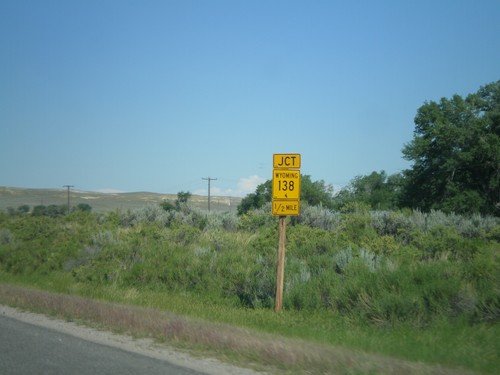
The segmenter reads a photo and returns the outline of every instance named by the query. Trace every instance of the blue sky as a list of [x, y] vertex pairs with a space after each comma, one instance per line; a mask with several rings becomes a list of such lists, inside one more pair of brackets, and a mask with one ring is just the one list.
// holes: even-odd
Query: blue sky
[[273, 153], [301, 153], [303, 173], [337, 187], [345, 185], [356, 176], [382, 170], [391, 175], [411, 166], [402, 157], [401, 148], [413, 138], [415, 112], [426, 101], [476, 92], [483, 85], [500, 79], [500, 1], [476, 1], [357, 1], [138, 1], [4, 0], [0, 2], [0, 186], [59, 188], [69, 183], [79, 190], [100, 191], [137, 191], [207, 194], [207, 177], [218, 178], [210, 184], [214, 195], [242, 196], [254, 190], [256, 185], [271, 178]]

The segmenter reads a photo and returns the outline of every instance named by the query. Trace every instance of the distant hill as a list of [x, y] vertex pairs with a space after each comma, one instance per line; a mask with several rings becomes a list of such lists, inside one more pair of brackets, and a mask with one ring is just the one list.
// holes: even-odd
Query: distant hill
[[[70, 191], [70, 204], [72, 207], [82, 203], [89, 204], [94, 212], [113, 211], [117, 209], [124, 210], [135, 209], [143, 207], [150, 204], [159, 204], [165, 200], [173, 202], [177, 199], [177, 194], [165, 194], [145, 192], [119, 193], [104, 193], [80, 191], [75, 189]], [[0, 187], [0, 211], [5, 211], [9, 207], [16, 208], [22, 205], [28, 205], [32, 208], [38, 205], [66, 205], [68, 200], [67, 195], [67, 190], [63, 188], [59, 189], [38, 189], [7, 187]], [[225, 197], [211, 196], [211, 211], [224, 212], [236, 212], [237, 206], [241, 203], [241, 198], [235, 197]], [[193, 195], [190, 200], [191, 204], [202, 209], [208, 210], [208, 198], [205, 196]]]

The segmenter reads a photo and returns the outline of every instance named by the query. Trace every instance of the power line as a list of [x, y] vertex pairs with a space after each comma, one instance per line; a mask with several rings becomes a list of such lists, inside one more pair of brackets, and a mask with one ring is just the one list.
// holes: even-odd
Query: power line
[[206, 178], [202, 178], [202, 180], [207, 180], [208, 182], [208, 210], [210, 213], [210, 191], [211, 181], [217, 180], [217, 178], [213, 178], [210, 177]]
[[68, 205], [67, 203], [68, 209], [68, 215], [70, 212], [70, 189], [75, 186], [71, 185], [64, 185], [62, 186], [67, 188], [67, 195]]

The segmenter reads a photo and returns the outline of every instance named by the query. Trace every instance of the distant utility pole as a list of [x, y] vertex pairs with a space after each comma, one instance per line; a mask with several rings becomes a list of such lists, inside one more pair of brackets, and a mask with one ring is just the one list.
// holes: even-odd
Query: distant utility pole
[[64, 185], [62, 186], [67, 188], [67, 196], [68, 204], [67, 202], [68, 210], [68, 215], [70, 212], [70, 189], [75, 186], [71, 185]]
[[217, 180], [217, 178], [213, 178], [207, 177], [209, 178], [202, 178], [203, 180], [207, 180], [208, 182], [208, 210], [210, 213], [210, 182], [213, 180]]

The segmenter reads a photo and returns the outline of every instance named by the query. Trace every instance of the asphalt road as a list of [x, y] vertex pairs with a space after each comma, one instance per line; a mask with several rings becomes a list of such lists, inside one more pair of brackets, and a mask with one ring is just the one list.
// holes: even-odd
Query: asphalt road
[[165, 375], [200, 375], [204, 373], [177, 366], [168, 362], [81, 339], [43, 327], [33, 325], [0, 315], [0, 374], [10, 375], [39, 374], [50, 375], [89, 374], [125, 375], [129, 374], [152, 375], [160, 374]]

